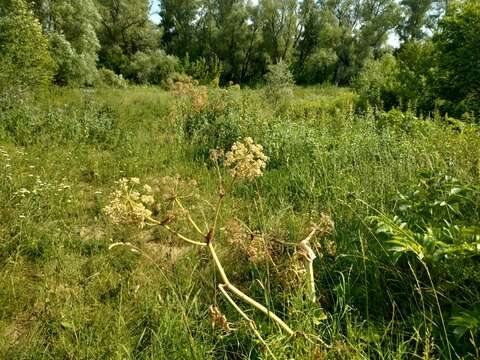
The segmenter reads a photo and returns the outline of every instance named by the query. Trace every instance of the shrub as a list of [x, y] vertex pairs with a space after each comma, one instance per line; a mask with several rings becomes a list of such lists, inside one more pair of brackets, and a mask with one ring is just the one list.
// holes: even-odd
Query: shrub
[[479, 37], [480, 27], [480, 3], [476, 0], [453, 2], [446, 15], [440, 22], [439, 26], [440, 30], [433, 38], [434, 47], [437, 53], [438, 71], [439, 97], [445, 99], [444, 110], [458, 117], [467, 112], [473, 112], [478, 115], [480, 111], [480, 65], [479, 61], [480, 55]]
[[205, 85], [214, 84], [218, 85], [219, 80], [222, 73], [223, 69], [222, 63], [216, 55], [208, 60], [202, 57], [194, 61], [191, 61], [187, 53], [187, 55], [183, 61], [182, 68], [185, 73], [195, 79], [199, 81], [199, 83]]
[[128, 77], [140, 84], [153, 84], [158, 85], [165, 81], [174, 73], [179, 69], [179, 61], [177, 57], [171, 55], [167, 55], [163, 50], [155, 50], [157, 51], [143, 52], [138, 52], [133, 56], [130, 64], [127, 70]]
[[48, 44], [47, 40], [42, 33], [41, 25], [34, 17], [24, 0], [8, 0], [3, 14], [0, 18], [0, 93], [9, 88], [30, 88], [49, 84], [53, 76], [54, 64], [52, 59], [48, 51]]
[[265, 96], [267, 100], [271, 102], [276, 106], [281, 102], [287, 101], [293, 97], [293, 92], [294, 80], [293, 76], [288, 67], [287, 63], [281, 61], [276, 64], [268, 66], [268, 72], [265, 76], [265, 80], [266, 82], [264, 90]]
[[[431, 302], [437, 306], [439, 322], [443, 328], [442, 341], [448, 345], [454, 339], [449, 339], [445, 318], [452, 313], [451, 325], [455, 328], [456, 340], [467, 334], [473, 339], [478, 337], [480, 315], [475, 309], [475, 303], [480, 287], [480, 279], [476, 270], [480, 251], [480, 185], [473, 183], [465, 183], [445, 174], [433, 172], [422, 173], [418, 183], [399, 193], [395, 198], [394, 215], [383, 215], [374, 217], [377, 227], [377, 232], [385, 237], [397, 261], [406, 257], [406, 264], [400, 262], [398, 266], [406, 271], [412, 271], [417, 282], [429, 284], [430, 290], [420, 295], [422, 303], [432, 294]], [[420, 269], [412, 264], [412, 257], [421, 264]], [[475, 341], [466, 347], [467, 351], [472, 351], [471, 346], [475, 347]], [[457, 343], [456, 349], [460, 349]]]
[[338, 57], [333, 49], [328, 48], [326, 49], [319, 49], [312, 55], [307, 59], [303, 68], [300, 75], [301, 81], [308, 84], [315, 84], [327, 82], [332, 80], [333, 74], [333, 68], [338, 61]]
[[50, 41], [50, 51], [57, 65], [58, 70], [54, 80], [59, 84], [64, 85], [71, 85], [90, 86], [94, 84], [97, 76], [96, 72], [97, 56], [97, 52], [100, 48], [100, 46], [95, 29], [100, 19], [94, 0], [77, 0], [75, 1], [61, 1], [49, 2], [48, 6], [42, 6], [42, 11], [37, 11], [37, 15], [43, 23], [51, 24], [44, 29]]
[[395, 58], [392, 55], [388, 54], [377, 60], [371, 59], [367, 60], [361, 72], [354, 81], [353, 85], [359, 93], [359, 104], [364, 110], [368, 105], [372, 106], [389, 109], [397, 104], [396, 90], [398, 86], [397, 79], [397, 66]]
[[103, 68], [98, 70], [98, 81], [97, 86], [103, 86], [122, 89], [127, 87], [127, 81], [123, 78], [122, 74], [118, 75], [110, 69]]

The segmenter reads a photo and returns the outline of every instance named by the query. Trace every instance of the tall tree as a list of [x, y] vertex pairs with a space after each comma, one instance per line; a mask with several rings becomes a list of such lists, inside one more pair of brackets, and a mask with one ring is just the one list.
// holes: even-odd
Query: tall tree
[[304, 0], [300, 5], [300, 9], [298, 17], [299, 27], [299, 38], [297, 50], [298, 54], [298, 63], [300, 67], [302, 67], [306, 59], [314, 52], [320, 41], [321, 21], [321, 12], [316, 0]]
[[258, 5], [259, 9], [262, 33], [262, 38], [263, 42], [262, 49], [266, 55], [269, 62], [274, 63], [281, 61], [290, 62], [293, 48], [296, 40], [298, 28], [297, 25], [297, 0], [260, 0]]
[[425, 28], [428, 24], [428, 13], [432, 6], [433, 0], [402, 0], [400, 3], [402, 10], [402, 20], [398, 27], [398, 33], [402, 42], [417, 41], [423, 39], [426, 35]]
[[196, 36], [196, 21], [200, 6], [200, 0], [160, 0], [160, 9], [161, 25], [163, 29], [163, 40], [167, 48], [168, 52], [183, 57], [194, 49]]
[[438, 87], [438, 95], [449, 102], [447, 110], [458, 116], [467, 111], [473, 111], [478, 115], [480, 110], [480, 4], [477, 0], [466, 0], [452, 3], [445, 16], [440, 22], [439, 31], [433, 38], [434, 46], [437, 53], [438, 71], [437, 75]]
[[93, 82], [96, 76], [97, 51], [100, 47], [95, 30], [99, 20], [99, 15], [92, 0], [34, 0], [35, 12], [41, 23], [44, 31], [50, 40], [50, 51], [57, 65], [56, 81], [62, 84], [71, 83], [84, 84]]
[[218, 31], [215, 41], [215, 51], [218, 57], [223, 59], [224, 67], [224, 80], [240, 82], [243, 80], [242, 69], [248, 54], [250, 46], [249, 27], [248, 23], [249, 15], [247, 6], [243, 0], [215, 0], [215, 17]]
[[160, 46], [160, 33], [158, 29], [151, 21], [149, 17], [150, 9], [150, 4], [148, 0], [97, 0], [97, 4], [101, 17], [101, 24], [98, 31], [99, 38], [101, 45], [101, 49], [99, 53], [99, 64], [122, 74], [134, 53], [154, 50]]
[[48, 41], [42, 33], [41, 25], [30, 10], [25, 0], [0, 0], [0, 92], [6, 89], [17, 88], [25, 89], [48, 84], [53, 76], [54, 64], [52, 59], [48, 51]]

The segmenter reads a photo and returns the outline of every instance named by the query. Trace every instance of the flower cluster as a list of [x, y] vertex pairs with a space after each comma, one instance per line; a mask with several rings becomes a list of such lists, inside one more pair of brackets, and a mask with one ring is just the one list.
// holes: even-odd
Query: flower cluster
[[230, 168], [230, 174], [235, 178], [250, 180], [262, 175], [268, 161], [268, 157], [263, 153], [263, 147], [260, 145], [253, 142], [252, 138], [248, 137], [242, 142], [235, 142], [232, 146], [231, 151], [227, 152], [224, 163], [226, 167]]
[[11, 171], [11, 158], [8, 152], [1, 147], [0, 148], [0, 156], [1, 154], [0, 160], [4, 159], [3, 160], [4, 163], [3, 166], [2, 166], [5, 173], [5, 177], [6, 179], [11, 181], [12, 180]]
[[113, 224], [132, 224], [143, 228], [147, 219], [151, 217], [152, 212], [145, 207], [154, 204], [154, 199], [152, 195], [152, 188], [148, 185], [143, 185], [143, 193], [137, 190], [140, 186], [140, 180], [137, 178], [124, 178], [116, 182], [117, 188], [111, 195], [110, 203], [104, 209], [106, 215], [109, 216]]

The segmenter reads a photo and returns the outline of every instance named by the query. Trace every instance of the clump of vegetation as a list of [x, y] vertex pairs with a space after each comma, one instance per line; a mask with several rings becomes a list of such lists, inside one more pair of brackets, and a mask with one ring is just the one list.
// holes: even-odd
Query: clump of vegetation
[[282, 102], [287, 102], [293, 97], [293, 93], [294, 79], [286, 63], [281, 61], [276, 64], [268, 66], [268, 71], [265, 77], [266, 84], [264, 90], [266, 99], [274, 104], [274, 106], [278, 106]]
[[[146, 358], [211, 359], [227, 358], [296, 359], [475, 359], [480, 358], [479, 336], [480, 280], [480, 140], [478, 122], [478, 1], [312, 1], [162, 1], [159, 8], [161, 27], [150, 19], [150, 0], [74, 0], [49, 1], [0, 0], [0, 325], [0, 353], [4, 359], [57, 357], [61, 359]], [[386, 44], [391, 33], [400, 35], [396, 50]]]
[[2, 2], [2, 9], [0, 15], [0, 95], [3, 97], [7, 91], [11, 92], [17, 89], [29, 89], [35, 87], [48, 85], [52, 78], [55, 69], [54, 64], [48, 49], [48, 41], [42, 32], [41, 25], [23, 0], [10, 0]]

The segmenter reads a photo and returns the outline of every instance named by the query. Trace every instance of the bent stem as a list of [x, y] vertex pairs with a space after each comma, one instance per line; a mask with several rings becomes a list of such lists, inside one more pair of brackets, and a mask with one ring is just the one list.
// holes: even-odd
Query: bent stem
[[304, 258], [304, 265], [306, 269], [308, 288], [309, 293], [311, 302], [314, 303], [316, 302], [316, 295], [314, 273], [313, 266], [313, 262], [316, 257], [315, 253], [311, 247], [310, 240], [315, 236], [318, 231], [317, 227], [312, 229], [312, 230], [306, 238], [300, 242], [299, 248], [297, 253]]
[[[161, 222], [151, 218], [147, 219], [155, 225], [163, 226], [167, 230], [182, 240], [194, 245], [201, 246], [208, 246], [210, 252], [224, 284], [222, 285], [224, 289], [228, 289], [245, 302], [249, 304], [265, 314], [273, 321], [277, 323], [282, 329], [290, 335], [294, 335], [294, 331], [280, 318], [276, 314], [272, 312], [263, 305], [251, 298], [236, 287], [230, 282], [218, 257], [211, 241], [207, 243], [194, 241], [183, 235], [167, 225]], [[216, 226], [212, 226], [213, 230]]]
[[208, 245], [209, 250], [224, 283], [223, 288], [231, 291], [238, 297], [245, 302], [262, 312], [266, 315], [273, 321], [279, 325], [286, 333], [290, 335], [294, 335], [294, 331], [280, 318], [276, 314], [272, 312], [263, 305], [259, 303], [244, 293], [236, 287], [230, 282], [218, 257], [211, 241]]
[[203, 236], [205, 236], [205, 235], [193, 219], [188, 211], [179, 200], [178, 198], [175, 198], [175, 202], [184, 212], [185, 210], [186, 216], [187, 218], [190, 223], [197, 232], [198, 233]]
[[221, 291], [225, 297], [230, 303], [237, 311], [247, 322], [254, 333], [261, 342], [265, 347], [270, 355], [276, 360], [277, 359], [271, 350], [268, 345], [264, 340], [261, 335], [258, 331], [255, 323], [238, 305], [231, 297], [224, 288], [226, 286], [223, 284], [219, 284], [218, 286]]

